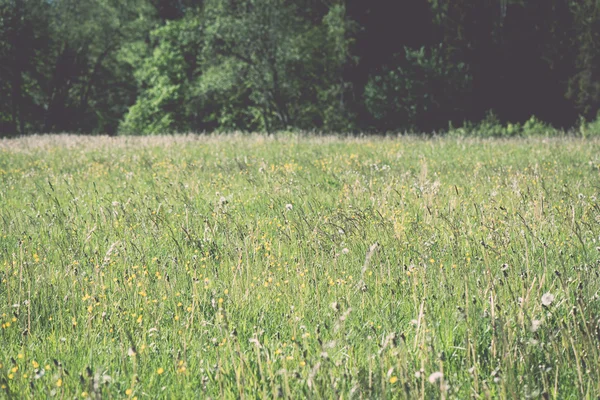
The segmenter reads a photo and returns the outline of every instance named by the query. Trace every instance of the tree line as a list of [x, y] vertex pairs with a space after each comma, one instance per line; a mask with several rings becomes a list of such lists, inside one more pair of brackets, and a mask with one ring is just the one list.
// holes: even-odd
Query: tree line
[[438, 131], [492, 117], [498, 121], [522, 123], [534, 115], [540, 120], [565, 129], [583, 120], [594, 120], [600, 106], [600, 0], [141, 0], [0, 0], [0, 135], [7, 136], [44, 132], [118, 133], [139, 134], [236, 130], [268, 132], [291, 129], [330, 132]]

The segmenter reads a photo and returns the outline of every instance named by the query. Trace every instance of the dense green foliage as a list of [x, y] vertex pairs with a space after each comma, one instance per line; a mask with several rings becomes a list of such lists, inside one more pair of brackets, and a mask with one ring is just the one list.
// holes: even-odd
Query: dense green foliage
[[600, 106], [600, 4], [599, 0], [542, 0], [444, 1], [440, 0], [372, 1], [199, 0], [0, 0], [0, 135], [61, 131], [147, 134], [182, 131], [272, 131], [292, 129], [326, 131], [438, 131], [480, 121], [492, 112], [501, 124], [522, 124], [533, 116], [557, 128], [569, 128], [594, 119]]
[[512, 398], [593, 399], [600, 395], [600, 220], [598, 176], [600, 169], [600, 141], [565, 138], [483, 140], [458, 138], [345, 139], [230, 135], [226, 136], [108, 137], [53, 136], [0, 140], [0, 398], [188, 398], [422, 398]]

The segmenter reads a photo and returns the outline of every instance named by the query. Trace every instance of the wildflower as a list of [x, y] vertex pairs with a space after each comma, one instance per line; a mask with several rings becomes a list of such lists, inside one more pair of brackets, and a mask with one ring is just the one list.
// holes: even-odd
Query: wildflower
[[439, 371], [436, 371], [430, 375], [428, 379], [431, 384], [433, 384], [443, 379], [443, 373]]
[[530, 328], [531, 332], [535, 332], [539, 329], [542, 324], [542, 321], [538, 320], [533, 320]]
[[342, 248], [342, 254], [348, 254], [350, 252], [348, 248], [344, 248], [343, 250]]
[[551, 305], [555, 299], [555, 296], [549, 292], [548, 292], [543, 295], [541, 300], [543, 305], [547, 307]]
[[126, 390], [125, 393], [127, 396], [130, 396], [133, 392], [134, 391], [130, 388]]
[[391, 376], [389, 380], [390, 384], [393, 384], [397, 382], [398, 380], [399, 379], [395, 376]]
[[287, 209], [285, 210], [291, 211], [293, 208], [292, 204], [286, 204], [285, 208]]
[[157, 374], [160, 375], [164, 373], [164, 369], [162, 367], [157, 369]]
[[62, 379], [60, 378], [59, 378], [56, 383], [57, 388], [58, 387], [61, 387], [63, 383]]

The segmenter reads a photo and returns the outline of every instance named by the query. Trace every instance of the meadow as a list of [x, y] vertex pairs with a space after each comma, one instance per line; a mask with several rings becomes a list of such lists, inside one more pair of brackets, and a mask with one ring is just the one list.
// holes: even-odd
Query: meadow
[[390, 137], [353, 138], [283, 135], [229, 135], [132, 137], [37, 136], [0, 141], [0, 398], [116, 399], [209, 398], [404, 398], [413, 399], [520, 398], [565, 399], [597, 398], [600, 392], [600, 139], [558, 138], [503, 139]]

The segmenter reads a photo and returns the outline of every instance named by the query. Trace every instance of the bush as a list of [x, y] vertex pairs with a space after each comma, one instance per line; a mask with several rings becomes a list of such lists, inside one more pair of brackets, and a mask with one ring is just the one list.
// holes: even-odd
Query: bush
[[518, 136], [522, 137], [541, 136], [545, 135], [554, 136], [562, 133], [559, 130], [533, 116], [532, 116], [523, 124], [515, 123], [517, 124], [509, 123], [503, 125], [496, 115], [490, 110], [484, 119], [478, 123], [466, 122], [459, 128], [450, 127], [448, 131], [448, 135], [463, 136], [488, 137], [514, 137]]
[[600, 136], [600, 110], [598, 110], [597, 114], [595, 119], [589, 122], [585, 120], [582, 116], [580, 120], [579, 132], [582, 137]]

